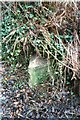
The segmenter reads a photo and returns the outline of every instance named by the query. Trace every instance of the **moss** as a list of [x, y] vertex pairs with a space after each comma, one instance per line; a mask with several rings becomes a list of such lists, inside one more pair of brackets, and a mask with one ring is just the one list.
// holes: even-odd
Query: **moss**
[[46, 64], [42, 66], [38, 66], [34, 68], [29, 68], [29, 72], [30, 76], [29, 85], [32, 87], [38, 84], [40, 84], [44, 82], [44, 81], [48, 79], [49, 74], [48, 73], [48, 68], [47, 64]]

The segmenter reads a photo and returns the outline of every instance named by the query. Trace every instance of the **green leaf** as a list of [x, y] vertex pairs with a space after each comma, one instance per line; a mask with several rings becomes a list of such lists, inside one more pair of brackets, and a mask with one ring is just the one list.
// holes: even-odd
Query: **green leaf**
[[74, 95], [74, 92], [71, 92], [71, 95]]
[[71, 36], [67, 35], [66, 34], [65, 39], [70, 39], [70, 37]]
[[43, 21], [42, 20], [41, 25], [44, 25], [45, 23], [45, 21]]
[[11, 56], [13, 56], [13, 52], [11, 52]]
[[35, 16], [32, 14], [31, 13], [29, 17], [32, 18]]
[[69, 85], [71, 83], [67, 81], [66, 84]]
[[54, 39], [54, 35], [55, 34], [51, 33], [50, 38]]
[[38, 18], [36, 17], [34, 17], [34, 20], [38, 20]]
[[34, 30], [35, 28], [35, 26], [31, 26], [31, 29]]
[[62, 39], [65, 37], [62, 35], [59, 36], [61, 40]]
[[17, 12], [20, 13], [20, 10], [18, 8]]
[[26, 10], [27, 9], [32, 8], [34, 7], [31, 5], [27, 6], [29, 5], [25, 5]]

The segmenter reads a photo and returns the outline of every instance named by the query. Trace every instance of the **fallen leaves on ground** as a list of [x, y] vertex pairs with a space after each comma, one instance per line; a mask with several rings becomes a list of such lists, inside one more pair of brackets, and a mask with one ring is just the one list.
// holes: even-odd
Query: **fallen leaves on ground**
[[[66, 118], [64, 119], [76, 118], [80, 117], [80, 98], [75, 97], [74, 94], [72, 97], [69, 91], [61, 91], [57, 90], [56, 95], [55, 93], [54, 95], [56, 87], [54, 90], [53, 88], [50, 82], [51, 81], [48, 81], [45, 83], [35, 87], [34, 89], [30, 88], [28, 84], [28, 73], [24, 72], [24, 70], [18, 70], [14, 72], [9, 72], [11, 71], [9, 67], [9, 70], [5, 71], [5, 72], [3, 75], [4, 78], [2, 83], [3, 85], [4, 91], [2, 92], [3, 96], [5, 96], [6, 100], [5, 98], [2, 102], [2, 108], [4, 113], [3, 114], [3, 118], [7, 117], [8, 118], [14, 119], [14, 120], [18, 119], [25, 120], [31, 120], [35, 119], [40, 120], [40, 119], [44, 120], [56, 120]], [[8, 78], [8, 80], [4, 80], [7, 78]]]

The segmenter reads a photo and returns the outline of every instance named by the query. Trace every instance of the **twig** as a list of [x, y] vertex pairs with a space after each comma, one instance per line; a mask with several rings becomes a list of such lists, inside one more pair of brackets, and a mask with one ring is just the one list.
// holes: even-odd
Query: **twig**
[[77, 70], [75, 69], [74, 69], [68, 66], [63, 62], [59, 60], [56, 56], [53, 55], [50, 51], [47, 51], [45, 50], [46, 53], [48, 54], [48, 53], [49, 52], [49, 55], [50, 54], [59, 62], [64, 66], [70, 69], [75, 72]]

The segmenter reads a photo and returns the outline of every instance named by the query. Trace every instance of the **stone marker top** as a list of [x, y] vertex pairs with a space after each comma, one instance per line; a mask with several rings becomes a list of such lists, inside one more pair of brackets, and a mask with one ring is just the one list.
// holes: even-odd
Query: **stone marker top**
[[44, 67], [47, 63], [47, 59], [43, 59], [42, 57], [36, 56], [32, 56], [30, 60], [29, 67], [27, 68], [31, 68], [40, 67], [38, 66], [42, 67], [43, 66]]

